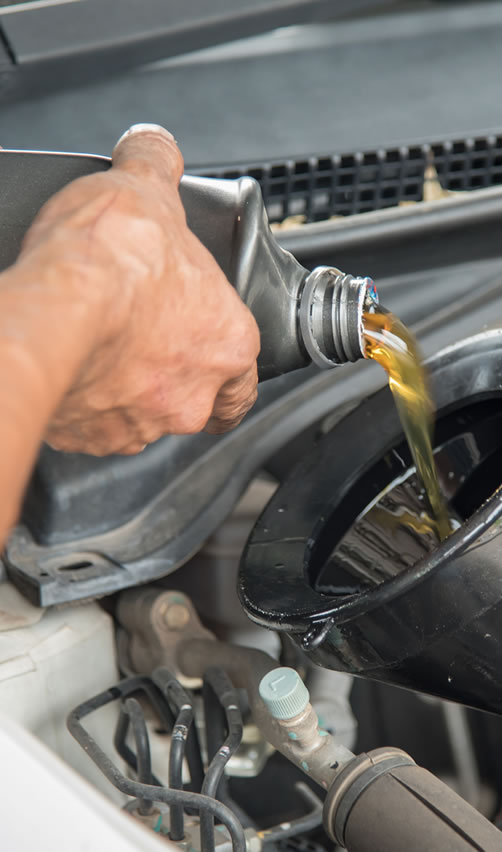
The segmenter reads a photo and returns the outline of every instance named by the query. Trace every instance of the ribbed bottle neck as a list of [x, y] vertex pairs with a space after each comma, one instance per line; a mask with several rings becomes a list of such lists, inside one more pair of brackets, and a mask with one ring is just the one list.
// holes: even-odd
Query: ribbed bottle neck
[[378, 302], [378, 296], [372, 279], [352, 276], [332, 267], [317, 267], [306, 277], [301, 296], [299, 312], [299, 325], [304, 345], [312, 361], [322, 368], [330, 367], [356, 361], [364, 356], [364, 340], [363, 317], [364, 311]]

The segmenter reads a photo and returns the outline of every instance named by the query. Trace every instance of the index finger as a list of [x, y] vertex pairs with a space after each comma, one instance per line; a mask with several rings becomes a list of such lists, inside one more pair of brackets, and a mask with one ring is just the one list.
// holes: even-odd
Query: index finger
[[153, 124], [137, 124], [128, 129], [120, 138], [114, 148], [112, 155], [112, 165], [114, 169], [118, 169], [141, 177], [143, 181], [153, 181], [157, 187], [160, 182], [168, 181], [177, 187], [183, 173], [184, 165], [182, 154], [173, 136], [163, 127]]

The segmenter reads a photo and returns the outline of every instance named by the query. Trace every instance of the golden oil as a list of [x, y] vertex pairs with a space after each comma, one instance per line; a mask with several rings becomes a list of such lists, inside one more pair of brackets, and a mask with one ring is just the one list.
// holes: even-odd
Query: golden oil
[[434, 409], [427, 385], [425, 373], [415, 339], [408, 329], [394, 314], [379, 306], [372, 312], [364, 312], [363, 319], [366, 356], [378, 362], [387, 372], [391, 390], [415, 465], [418, 476], [422, 483], [430, 506], [432, 517], [423, 516], [424, 531], [430, 528], [431, 520], [439, 540], [446, 539], [452, 530], [447, 505], [440, 491], [431, 443]]

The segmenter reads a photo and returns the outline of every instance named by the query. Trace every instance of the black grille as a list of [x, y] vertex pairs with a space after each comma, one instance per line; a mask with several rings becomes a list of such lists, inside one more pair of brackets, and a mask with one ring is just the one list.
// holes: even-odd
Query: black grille
[[471, 139], [431, 146], [431, 159], [437, 171], [440, 182], [445, 189], [457, 191], [465, 191], [502, 184], [502, 136], [490, 136], [485, 138]]
[[347, 216], [395, 206], [399, 203], [422, 200], [425, 172], [428, 165], [435, 167], [442, 188], [449, 190], [468, 190], [502, 184], [502, 136], [481, 138], [352, 154], [317, 156], [306, 159], [277, 162], [248, 164], [198, 172], [207, 176], [233, 179], [246, 175], [252, 176], [260, 183], [270, 221], [279, 222], [290, 216], [304, 216], [307, 222], [319, 221], [335, 216]]

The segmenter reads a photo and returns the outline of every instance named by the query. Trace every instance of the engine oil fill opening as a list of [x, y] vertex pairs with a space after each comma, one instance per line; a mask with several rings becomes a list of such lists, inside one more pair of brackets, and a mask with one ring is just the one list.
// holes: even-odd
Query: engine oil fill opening
[[429, 553], [459, 525], [450, 509], [440, 486], [432, 444], [434, 408], [419, 350], [413, 335], [396, 316], [377, 304], [373, 310], [363, 314], [363, 333], [366, 357], [379, 363], [387, 372], [389, 384], [412, 459], [413, 468], [403, 468], [402, 456], [394, 449], [386, 464], [397, 475], [364, 509], [342, 538], [331, 558], [331, 574], [335, 573], [338, 582], [323, 582], [326, 592], [352, 594], [365, 585], [379, 584], [413, 565]]
[[[314, 590], [330, 596], [353, 595], [391, 579], [412, 566], [434, 551], [438, 544], [437, 527], [427, 507], [425, 489], [416, 471], [409, 445], [403, 442], [378, 459], [347, 495], [336, 513], [336, 523], [328, 523], [319, 537], [309, 567], [309, 581]], [[435, 472], [449, 513], [448, 521], [453, 530], [475, 512], [499, 485], [502, 467], [502, 414], [499, 401], [486, 400], [441, 417], [436, 426], [436, 445], [433, 454]]]

